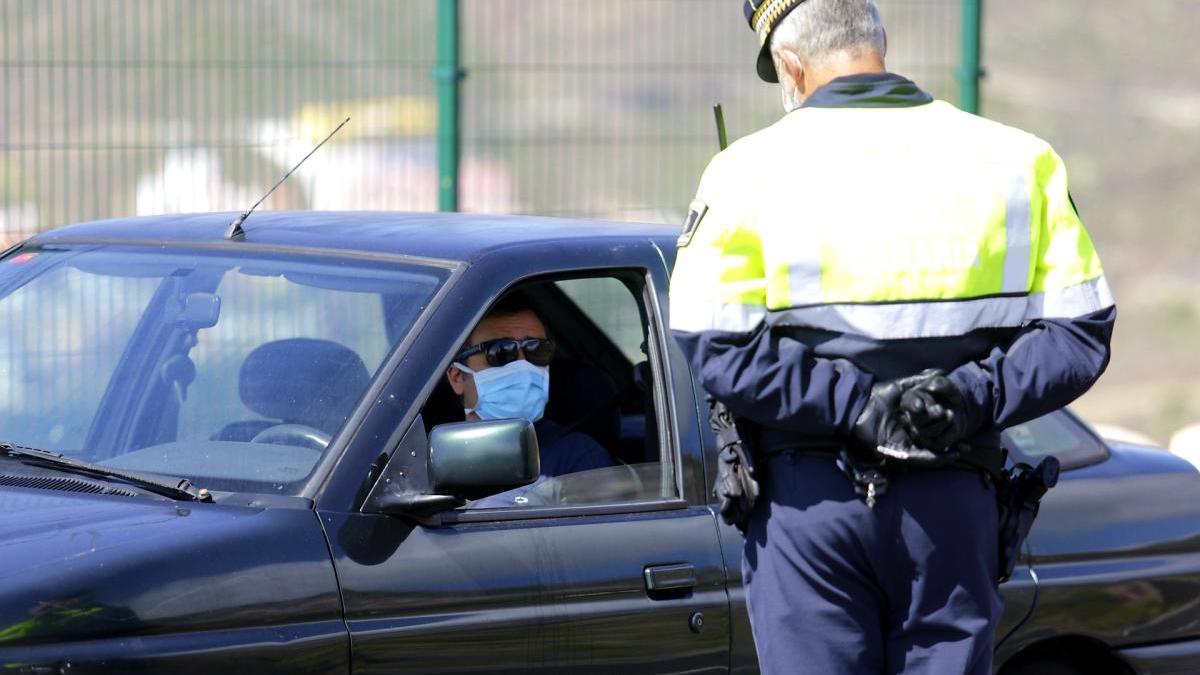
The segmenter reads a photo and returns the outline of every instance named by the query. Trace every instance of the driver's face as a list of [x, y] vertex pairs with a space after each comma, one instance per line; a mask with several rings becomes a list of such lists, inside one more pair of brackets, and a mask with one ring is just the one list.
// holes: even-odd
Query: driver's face
[[[547, 334], [542, 323], [532, 311], [524, 310], [514, 314], [485, 316], [476, 327], [468, 341], [468, 345], [474, 345], [490, 340], [504, 338], [546, 338]], [[478, 397], [473, 378], [452, 365], [445, 373], [454, 392], [462, 398], [464, 408], [476, 408]], [[476, 353], [467, 358], [465, 365], [475, 371], [480, 371], [491, 367], [482, 353]], [[479, 418], [472, 412], [467, 418], [473, 420]], [[519, 358], [524, 359], [525, 355], [521, 353]]]

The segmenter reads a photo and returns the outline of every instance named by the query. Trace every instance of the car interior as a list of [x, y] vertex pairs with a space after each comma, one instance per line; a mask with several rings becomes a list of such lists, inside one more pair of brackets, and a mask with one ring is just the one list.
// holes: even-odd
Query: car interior
[[[89, 446], [108, 449], [91, 459], [116, 467], [148, 471], [164, 465], [202, 479], [213, 489], [290, 492], [300, 484], [369, 385], [372, 370], [408, 328], [412, 305], [405, 294], [342, 293], [340, 288], [330, 289], [253, 273], [172, 279], [158, 289], [148, 314], [167, 313], [162, 321], [141, 321], [154, 330], [123, 378], [147, 378], [136, 400], [104, 399], [113, 409], [133, 409], [128, 431], [116, 430]], [[632, 270], [535, 278], [507, 290], [535, 308], [556, 344], [545, 416], [571, 433], [588, 435], [611, 458], [612, 466], [554, 477], [519, 504], [582, 504], [674, 498], [680, 495], [674, 457], [667, 447], [655, 412], [667, 399], [653, 373], [649, 317], [644, 298], [645, 276]], [[426, 432], [441, 424], [464, 421], [464, 411], [441, 372], [421, 412]], [[254, 323], [256, 301], [270, 293], [280, 294], [279, 306], [289, 308], [283, 322]], [[306, 324], [305, 303], [323, 307], [320, 318]]]
[[[352, 410], [355, 400], [368, 386], [370, 377], [362, 358], [351, 349], [332, 341], [307, 338], [290, 338], [265, 343], [252, 350], [239, 369], [238, 388], [239, 398], [248, 409], [264, 418], [230, 422], [211, 436], [211, 440], [248, 442], [260, 439], [260, 435], [273, 427], [288, 425], [304, 426], [322, 433], [327, 441]], [[305, 368], [297, 368], [295, 364], [305, 364]]]
[[[655, 412], [655, 386], [647, 352], [648, 329], [641, 299], [641, 282], [635, 277], [618, 277], [535, 280], [508, 291], [517, 294], [538, 313], [558, 348], [550, 368], [550, 391], [545, 416], [572, 431], [588, 435], [607, 451], [615, 466], [556, 477], [526, 495], [523, 504], [573, 504], [620, 500], [637, 500], [670, 496], [675, 489], [661, 445]], [[427, 432], [441, 424], [464, 421], [463, 406], [442, 374], [421, 412]]]

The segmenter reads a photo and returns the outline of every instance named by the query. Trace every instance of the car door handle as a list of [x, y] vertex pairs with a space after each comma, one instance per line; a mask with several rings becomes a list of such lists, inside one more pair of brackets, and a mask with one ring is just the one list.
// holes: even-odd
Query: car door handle
[[660, 593], [664, 591], [676, 591], [692, 589], [696, 584], [695, 567], [689, 563], [682, 563], [678, 564], [645, 566], [643, 573], [647, 593]]

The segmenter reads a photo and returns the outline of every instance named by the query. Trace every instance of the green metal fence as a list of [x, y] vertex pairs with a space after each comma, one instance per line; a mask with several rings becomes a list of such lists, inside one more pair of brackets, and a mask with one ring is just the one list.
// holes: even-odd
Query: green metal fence
[[[266, 208], [433, 210], [455, 206], [474, 211], [581, 215], [621, 219], [677, 221], [691, 196], [699, 173], [716, 148], [710, 105], [723, 102], [732, 138], [752, 131], [779, 117], [778, 92], [753, 76], [755, 41], [735, 0], [109, 0], [0, 0], [0, 243], [72, 221], [130, 214], [244, 209], [347, 114], [353, 121], [261, 207]], [[889, 29], [891, 69], [910, 75], [939, 96], [973, 106], [978, 39], [970, 47], [980, 0], [879, 0]]]

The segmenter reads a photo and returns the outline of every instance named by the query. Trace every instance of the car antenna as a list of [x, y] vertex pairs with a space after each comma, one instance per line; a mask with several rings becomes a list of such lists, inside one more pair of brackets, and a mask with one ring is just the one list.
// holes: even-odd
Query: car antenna
[[241, 240], [245, 234], [242, 224], [255, 209], [260, 204], [312, 155], [346, 124], [350, 121], [349, 115], [293, 167], [286, 173], [256, 202], [246, 211], [238, 216], [228, 227], [225, 234], [225, 240]]

